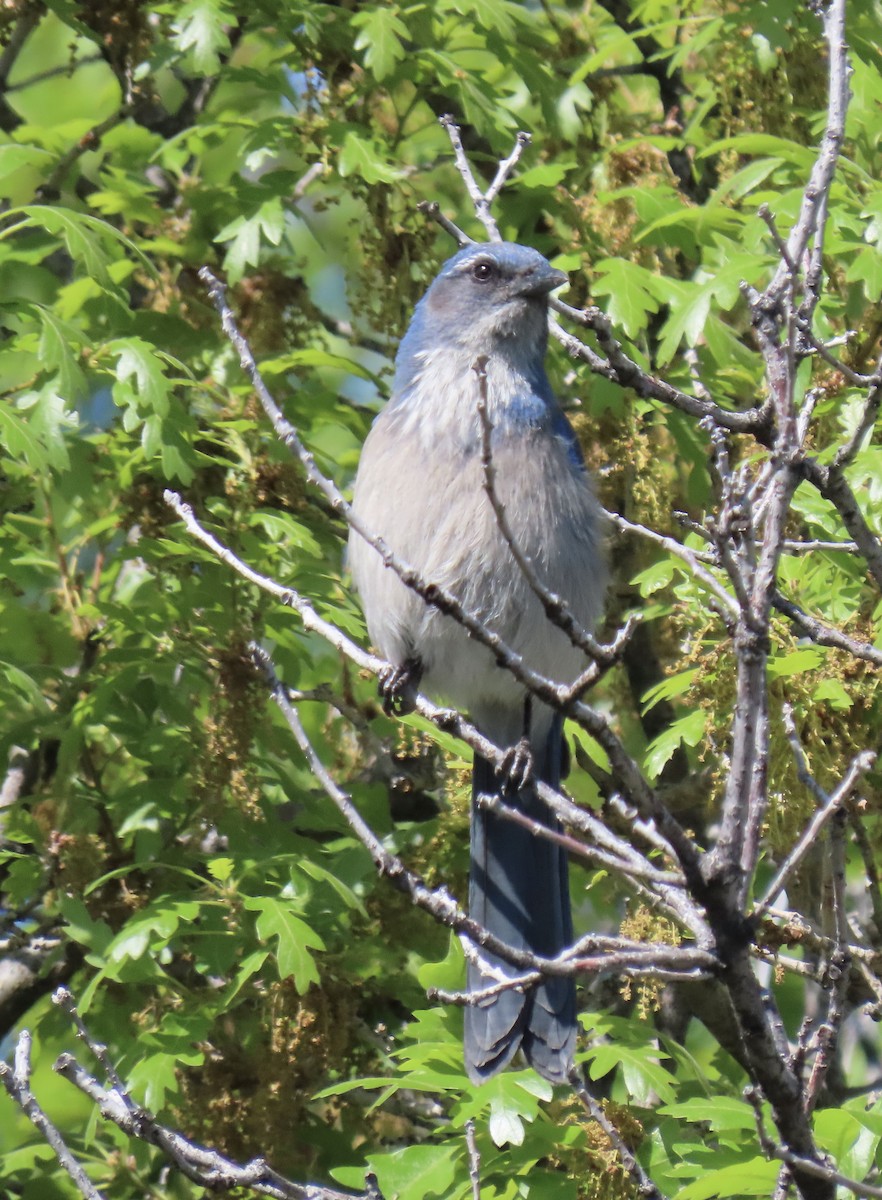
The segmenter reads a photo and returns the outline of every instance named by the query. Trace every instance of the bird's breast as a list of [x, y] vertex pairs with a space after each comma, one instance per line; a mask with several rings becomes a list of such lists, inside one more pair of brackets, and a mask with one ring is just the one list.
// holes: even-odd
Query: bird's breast
[[[425, 422], [417, 430], [391, 407], [379, 417], [364, 447], [354, 503], [361, 518], [428, 583], [438, 584], [524, 658], [529, 667], [557, 681], [569, 681], [584, 667], [584, 659], [565, 635], [549, 623], [536, 596], [507, 543], [487, 493], [485, 471], [478, 448], [478, 433], [469, 441], [456, 421]], [[604, 578], [597, 505], [584, 470], [575, 465], [567, 441], [544, 425], [512, 420], [495, 428], [492, 444], [495, 492], [518, 550], [528, 559], [542, 585], [565, 600], [581, 623], [590, 628], [600, 611]], [[424, 663], [426, 689], [467, 709], [482, 700], [503, 703], [521, 692], [507, 672], [495, 668], [488, 653], [450, 617], [427, 605], [384, 566], [378, 553], [356, 538], [351, 541], [351, 566], [364, 603], [372, 638], [384, 654], [395, 662], [416, 653]]]

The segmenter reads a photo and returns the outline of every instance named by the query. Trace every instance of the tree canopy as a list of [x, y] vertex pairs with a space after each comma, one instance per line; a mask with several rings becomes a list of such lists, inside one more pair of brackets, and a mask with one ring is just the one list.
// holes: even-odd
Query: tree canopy
[[[882, 23], [878, 3], [443, 0], [421, 3], [11, 0], [0, 9], [0, 730], [4, 770], [0, 807], [0, 1198], [197, 1198], [214, 1179], [276, 1197], [529, 1197], [533, 1200], [882, 1195], [878, 1026], [882, 1010], [879, 747], [882, 646], [882, 445], [874, 427], [882, 397]], [[569, 827], [580, 990], [584, 1084], [556, 1090], [524, 1067], [472, 1086], [461, 1052], [470, 757], [476, 731], [427, 701], [403, 721], [382, 713], [362, 617], [344, 568], [345, 502], [369, 422], [390, 389], [392, 356], [416, 302], [460, 236], [531, 244], [570, 276], [555, 313], [548, 367], [608, 511], [609, 597], [582, 689], [561, 697], [574, 764], [558, 809]]]

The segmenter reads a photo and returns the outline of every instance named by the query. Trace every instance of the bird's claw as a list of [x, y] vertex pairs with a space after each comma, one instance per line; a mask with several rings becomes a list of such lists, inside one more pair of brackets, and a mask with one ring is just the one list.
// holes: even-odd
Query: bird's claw
[[413, 711], [415, 707], [417, 690], [422, 672], [421, 666], [417, 660], [410, 659], [396, 666], [390, 665], [383, 669], [379, 676], [378, 692], [381, 699], [384, 713], [388, 716], [403, 716]]
[[524, 735], [515, 745], [508, 748], [504, 753], [502, 762], [499, 772], [504, 792], [517, 792], [528, 786], [533, 779], [534, 771], [534, 758], [529, 739]]

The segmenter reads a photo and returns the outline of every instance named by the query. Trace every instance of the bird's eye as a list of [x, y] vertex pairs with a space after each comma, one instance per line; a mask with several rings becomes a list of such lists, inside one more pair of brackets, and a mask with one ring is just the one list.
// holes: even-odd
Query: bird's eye
[[495, 271], [493, 265], [486, 261], [479, 261], [473, 266], [472, 271], [473, 278], [480, 282], [486, 282], [493, 278]]

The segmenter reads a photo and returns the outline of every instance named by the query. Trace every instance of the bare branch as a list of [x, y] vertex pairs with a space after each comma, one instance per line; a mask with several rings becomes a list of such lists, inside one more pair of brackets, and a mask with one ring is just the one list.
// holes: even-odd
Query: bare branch
[[623, 1169], [631, 1178], [636, 1186], [637, 1194], [647, 1200], [665, 1200], [664, 1195], [652, 1181], [641, 1166], [615, 1126], [607, 1116], [601, 1104], [594, 1099], [587, 1087], [580, 1072], [574, 1068], [568, 1077], [568, 1081], [591, 1119], [600, 1126], [618, 1155]]
[[627, 355], [614, 335], [610, 320], [599, 308], [592, 306], [582, 310], [571, 307], [555, 297], [551, 297], [550, 307], [574, 322], [592, 330], [606, 358], [606, 362], [577, 339], [561, 339], [553, 322], [550, 331], [574, 357], [582, 358], [595, 371], [623, 387], [633, 389], [639, 397], [657, 400], [699, 419], [708, 418], [720, 427], [735, 432], [764, 435], [766, 421], [758, 408], [741, 412], [724, 409], [712, 401], [683, 392], [674, 386], [645, 372]]
[[[369, 1184], [364, 1193], [345, 1193], [329, 1187], [297, 1184], [280, 1175], [261, 1158], [240, 1164], [213, 1150], [187, 1138], [180, 1133], [160, 1124], [150, 1112], [136, 1104], [128, 1093], [117, 1088], [106, 1089], [80, 1065], [72, 1055], [63, 1053], [56, 1062], [53, 1070], [70, 1082], [98, 1105], [103, 1118], [113, 1123], [126, 1135], [156, 1146], [176, 1169], [187, 1178], [213, 1191], [221, 1192], [243, 1187], [274, 1200], [382, 1200], [379, 1192]], [[94, 1200], [101, 1200], [100, 1194], [94, 1193]]]
[[468, 245], [473, 244], [473, 240], [453, 222], [443, 214], [439, 204], [434, 201], [420, 201], [417, 206], [418, 210], [441, 226], [455, 241], [460, 250]]
[[824, 1194], [833, 1196], [835, 1187], [843, 1187], [854, 1195], [872, 1200], [882, 1200], [882, 1189], [845, 1176], [827, 1164], [796, 1154], [772, 1140], [766, 1131], [760, 1098], [755, 1088], [751, 1087], [745, 1089], [745, 1097], [754, 1109], [758, 1138], [764, 1154], [770, 1159], [774, 1158], [785, 1163], [800, 1175], [824, 1182], [831, 1186]]
[[622, 532], [639, 536], [657, 545], [686, 563], [696, 578], [710, 591], [720, 604], [723, 612], [730, 619], [737, 619], [740, 610], [736, 600], [714, 575], [703, 566], [699, 555], [673, 538], [659, 533], [647, 527], [630, 521], [618, 514], [605, 510], [604, 514], [607, 520]]
[[[370, 854], [378, 871], [409, 896], [414, 904], [428, 912], [438, 922], [468, 936], [472, 941], [520, 968], [534, 969], [551, 974], [573, 974], [582, 967], [572, 961], [573, 948], [552, 959], [514, 948], [494, 937], [482, 926], [467, 916], [445, 888], [429, 889], [419, 877], [407, 869], [399, 858], [386, 849], [357, 811], [349, 795], [340, 788], [315, 751], [294, 708], [289, 702], [284, 688], [276, 676], [270, 659], [262, 650], [253, 647], [255, 658], [270, 683], [274, 699], [318, 782]], [[556, 812], [570, 807], [546, 785], [537, 785], [537, 790], [544, 800], [548, 794], [550, 805]], [[713, 957], [700, 950], [689, 952], [699, 957], [690, 961], [693, 966], [699, 962], [707, 967], [713, 967]], [[642, 943], [633, 943], [638, 958], [647, 949]], [[502, 758], [500, 751], [493, 746], [489, 761]], [[606, 945], [605, 939], [594, 939], [591, 946]], [[625, 847], [629, 857], [638, 855], [632, 847]], [[551, 833], [540, 826], [533, 832]], [[628, 870], [626, 863], [619, 870]], [[621, 951], [620, 941], [615, 948]]]
[[31, 1065], [30, 1061], [31, 1037], [27, 1030], [23, 1030], [19, 1036], [15, 1051], [13, 1068], [0, 1060], [0, 1082], [10, 1097], [34, 1125], [54, 1152], [59, 1163], [71, 1178], [85, 1200], [104, 1200], [104, 1196], [92, 1183], [64, 1141], [60, 1132], [43, 1111], [30, 1090]]
[[486, 191], [482, 190], [476, 179], [463, 147], [459, 128], [450, 115], [440, 117], [440, 123], [447, 133], [453, 149], [457, 168], [475, 208], [476, 214], [483, 225], [491, 241], [498, 242], [502, 240], [497, 224], [490, 210], [490, 206], [504, 185], [531, 140], [529, 133], [518, 132], [513, 150], [507, 158], [499, 162], [494, 179]]
[[778, 591], [774, 591], [772, 599], [773, 606], [791, 621], [800, 633], [818, 644], [833, 647], [847, 652], [858, 658], [882, 666], [882, 651], [869, 643], [857, 641], [834, 627], [806, 613], [797, 605], [785, 597]]
[[839, 811], [851, 794], [862, 775], [871, 768], [877, 758], [874, 752], [865, 751], [857, 755], [851, 762], [841, 782], [833, 792], [828, 794], [821, 789], [808, 770], [792, 717], [785, 707], [785, 720], [789, 740], [796, 759], [799, 777], [814, 793], [822, 805], [816, 812], [781, 866], [761, 899], [754, 909], [754, 916], [760, 916], [772, 905], [786, 886], [787, 881], [797, 869], [829, 820]]
[[882, 542], [870, 527], [844, 474], [843, 469], [835, 464], [823, 465], [809, 455], [799, 462], [799, 469], [804, 478], [814, 486], [836, 509], [846, 529], [854, 540], [861, 555], [866, 559], [868, 570], [878, 586], [882, 589]]
[[[844, 138], [845, 120], [849, 97], [849, 69], [845, 36], [845, 0], [832, 0], [821, 10], [829, 58], [828, 67], [829, 76], [827, 117], [820, 150], [804, 192], [799, 216], [787, 239], [786, 251], [765, 296], [767, 301], [777, 303], [790, 284], [794, 273], [791, 266], [802, 264], [804, 254], [812, 239], [819, 240], [822, 236], [827, 199]], [[804, 305], [802, 316], [809, 323], [819, 295], [820, 274], [817, 270], [818, 279], [813, 279], [814, 294]]]
[[630, 618], [618, 636], [614, 647], [602, 646], [586, 628], [579, 623], [567, 603], [558, 595], [551, 592], [540, 579], [532, 562], [519, 546], [511, 528], [505, 508], [498, 496], [496, 488], [496, 471], [492, 453], [492, 435], [493, 427], [488, 410], [487, 381], [487, 357], [477, 358], [472, 367], [478, 379], [479, 393], [477, 408], [481, 432], [481, 459], [483, 471], [484, 487], [499, 529], [519, 569], [533, 592], [539, 600], [550, 623], [565, 632], [572, 644], [592, 659], [598, 670], [587, 672], [578, 680], [580, 692], [595, 682], [602, 672], [598, 669], [611, 667], [620, 656], [638, 622], [636, 615]]
[[472, 1200], [481, 1200], [480, 1175], [480, 1166], [481, 1160], [477, 1145], [474, 1119], [470, 1118], [465, 1124], [465, 1132], [469, 1163], [469, 1173], [472, 1191]]
[[850, 438], [837, 452], [833, 462], [834, 469], [841, 470], [852, 462], [861, 448], [864, 441], [876, 424], [882, 404], [882, 358], [880, 358], [861, 416]]
[[823, 981], [827, 996], [826, 1011], [814, 1035], [810, 1050], [815, 1053], [810, 1077], [805, 1090], [805, 1109], [812, 1112], [820, 1099], [822, 1087], [833, 1061], [844, 1015], [851, 963], [847, 943], [849, 933], [845, 907], [845, 855], [844, 834], [845, 814], [840, 810], [833, 818], [830, 828], [830, 887], [833, 922], [836, 933], [836, 948], [830, 958]]

